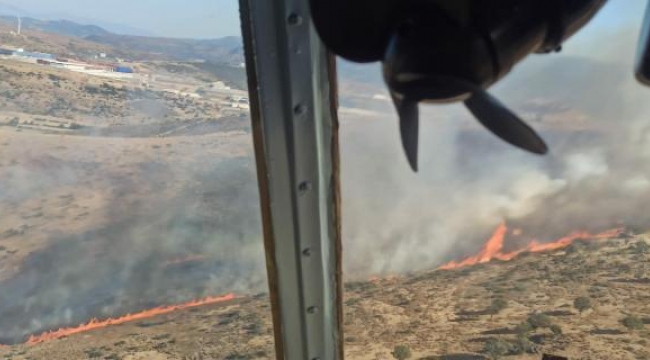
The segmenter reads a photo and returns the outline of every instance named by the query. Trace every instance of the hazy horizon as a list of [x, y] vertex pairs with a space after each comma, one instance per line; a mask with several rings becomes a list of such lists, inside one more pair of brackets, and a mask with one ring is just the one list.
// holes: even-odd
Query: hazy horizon
[[[15, 14], [47, 20], [69, 20], [84, 24], [101, 26], [112, 32], [134, 35], [140, 35], [181, 38], [215, 38], [227, 36], [240, 36], [240, 30], [237, 0], [189, 0], [181, 2], [174, 0], [155, 1], [151, 0], [141, 0], [134, 2], [127, 0], [115, 0], [111, 2], [102, 2], [95, 0], [64, 0], [54, 3], [44, 0], [0, 0], [0, 14], [11, 15]], [[570, 41], [565, 48], [571, 53], [584, 55], [589, 53], [589, 47], [598, 45], [602, 47], [601, 41], [607, 43], [616, 43], [617, 38], [612, 38], [620, 28], [624, 28], [633, 23], [640, 23], [643, 17], [645, 2], [624, 0], [610, 0], [606, 7], [576, 38], [589, 38], [594, 41], [578, 41], [577, 49], [572, 46], [575, 41]]]
[[141, 0], [134, 2], [127, 0], [116, 0], [109, 2], [90, 0], [65, 0], [54, 3], [46, 0], [2, 0], [0, 4], [0, 15], [20, 15], [45, 20], [68, 20], [88, 25], [95, 25], [103, 27], [110, 31], [123, 34], [181, 38], [216, 38], [228, 36], [240, 36], [240, 31], [238, 11], [238, 2], [234, 0], [188, 0], [181, 2], [173, 0], [154, 1], [150, 0]]

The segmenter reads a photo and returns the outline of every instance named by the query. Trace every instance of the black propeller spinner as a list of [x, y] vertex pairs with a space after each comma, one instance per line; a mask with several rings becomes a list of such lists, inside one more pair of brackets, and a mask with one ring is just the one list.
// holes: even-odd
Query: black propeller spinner
[[311, 0], [312, 17], [319, 35], [332, 52], [346, 59], [357, 62], [382, 61], [384, 79], [388, 87], [400, 118], [400, 127], [402, 143], [411, 167], [417, 172], [419, 114], [418, 102], [442, 103], [461, 100], [479, 122], [496, 135], [508, 143], [537, 154], [545, 154], [549, 149], [537, 133], [494, 97], [485, 90], [507, 74], [514, 65], [531, 53], [547, 53], [559, 50], [562, 43], [588, 22], [607, 0], [501, 0], [497, 1], [475, 0]]

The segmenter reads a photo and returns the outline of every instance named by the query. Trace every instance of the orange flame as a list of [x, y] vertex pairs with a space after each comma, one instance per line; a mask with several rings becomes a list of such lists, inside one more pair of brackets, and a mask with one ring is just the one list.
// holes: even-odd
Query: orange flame
[[507, 227], [505, 223], [501, 223], [497, 228], [478, 254], [467, 258], [459, 262], [452, 261], [440, 267], [440, 269], [446, 270], [482, 263], [489, 262], [493, 258], [501, 254], [505, 235], [507, 232]]
[[191, 301], [183, 304], [164, 306], [159, 307], [137, 313], [129, 314], [116, 318], [111, 318], [103, 320], [91, 319], [88, 323], [77, 326], [78, 327], [63, 328], [38, 335], [33, 335], [28, 338], [26, 344], [31, 345], [37, 344], [75, 334], [108, 326], [117, 325], [136, 320], [139, 320], [180, 310], [199, 306], [223, 302], [235, 299], [237, 298], [233, 293], [217, 297], [207, 297], [203, 299]]
[[508, 261], [514, 258], [524, 252], [541, 252], [557, 250], [568, 246], [576, 240], [581, 239], [601, 239], [619, 236], [623, 232], [623, 228], [617, 228], [605, 231], [597, 234], [593, 234], [586, 231], [576, 231], [568, 235], [549, 243], [540, 243], [535, 240], [533, 240], [524, 248], [509, 252], [502, 252], [505, 236], [507, 233], [507, 227], [505, 223], [501, 223], [497, 228], [478, 254], [467, 258], [459, 262], [453, 261], [446, 263], [438, 268], [442, 270], [449, 270], [491, 261], [493, 259]]

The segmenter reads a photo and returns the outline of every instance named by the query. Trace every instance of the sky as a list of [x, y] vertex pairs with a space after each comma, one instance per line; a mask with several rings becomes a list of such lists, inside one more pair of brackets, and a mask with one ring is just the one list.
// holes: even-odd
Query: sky
[[[64, 18], [103, 25], [111, 23], [141, 30], [152, 35], [175, 37], [211, 38], [240, 34], [237, 0], [56, 0], [0, 0], [0, 9], [3, 5], [20, 9], [33, 16], [47, 17], [51, 19]], [[613, 35], [621, 26], [640, 24], [644, 11], [646, 0], [610, 0], [606, 7], [576, 38], [581, 40], [576, 40], [569, 43], [576, 42], [579, 51], [586, 51], [588, 47], [598, 45], [584, 39], [598, 39], [604, 34]]]
[[117, 24], [121, 27], [127, 27], [139, 29], [146, 33], [159, 36], [190, 38], [214, 38], [240, 34], [238, 8], [238, 0], [74, 0], [0, 0], [0, 6], [5, 8], [14, 7], [24, 11], [27, 16], [54, 19], [64, 18], [71, 20], [97, 24], [101, 26], [107, 23]]
[[[595, 18], [563, 45], [563, 52], [573, 55], [589, 56], [594, 52], [594, 48], [615, 47], [622, 44], [619, 42], [637, 41], [638, 33], [642, 23], [647, 2], [646, 0], [610, 0], [603, 9], [597, 14]], [[634, 56], [634, 54], [617, 54], [621, 56]]]

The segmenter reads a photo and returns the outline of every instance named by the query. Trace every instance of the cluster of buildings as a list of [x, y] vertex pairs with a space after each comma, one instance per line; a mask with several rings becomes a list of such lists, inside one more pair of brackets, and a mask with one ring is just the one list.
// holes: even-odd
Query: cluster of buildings
[[33, 63], [60, 68], [68, 70], [96, 75], [100, 75], [119, 78], [130, 78], [135, 73], [131, 67], [99, 62], [94, 63], [65, 58], [46, 53], [25, 51], [21, 48], [16, 49], [0, 48], [0, 57], [12, 59], [25, 62]]

